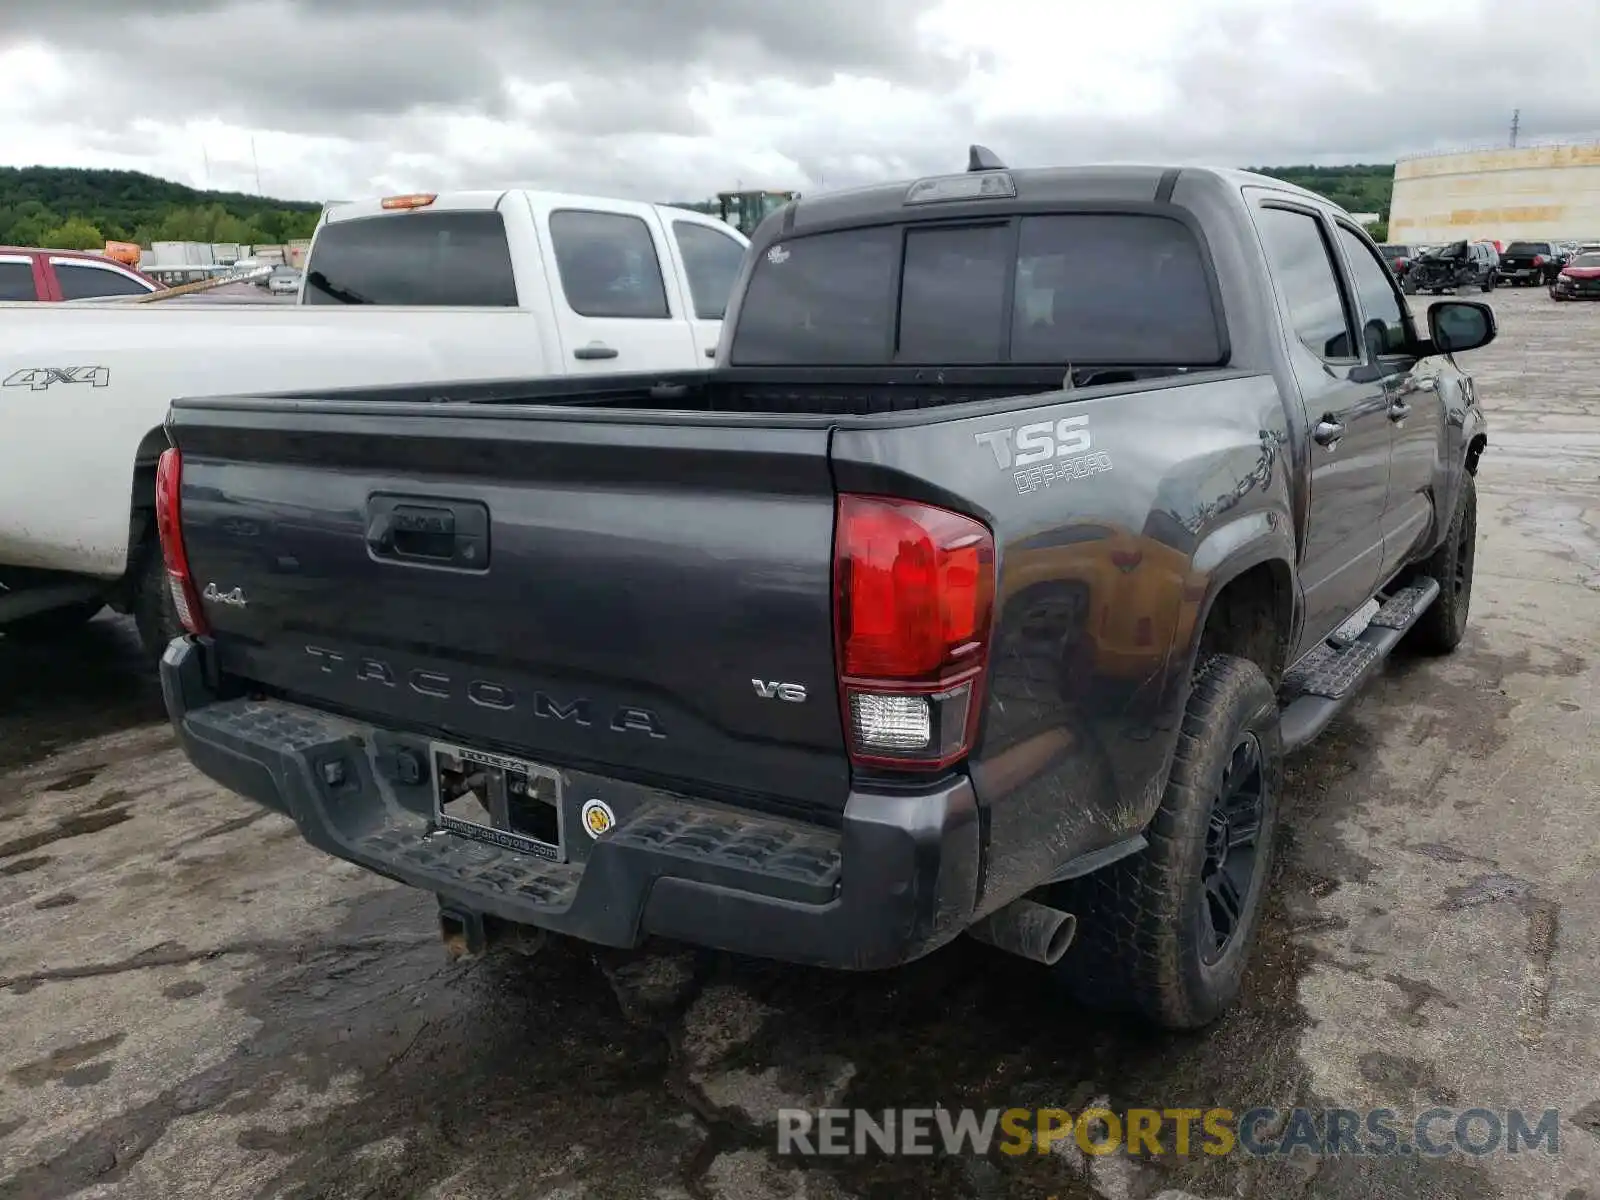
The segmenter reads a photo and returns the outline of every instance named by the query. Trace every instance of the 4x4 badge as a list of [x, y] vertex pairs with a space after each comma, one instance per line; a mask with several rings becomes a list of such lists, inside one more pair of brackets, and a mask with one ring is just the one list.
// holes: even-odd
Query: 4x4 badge
[[237, 587], [226, 593], [221, 592], [213, 581], [207, 585], [202, 595], [205, 600], [240, 608], [247, 607], [247, 601], [241, 588]]

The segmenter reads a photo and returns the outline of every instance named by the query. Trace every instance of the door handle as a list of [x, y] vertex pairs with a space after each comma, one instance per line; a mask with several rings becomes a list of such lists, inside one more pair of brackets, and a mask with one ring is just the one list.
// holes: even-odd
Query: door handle
[[596, 360], [613, 359], [618, 357], [619, 352], [615, 349], [598, 342], [594, 342], [586, 346], [577, 348], [574, 352], [574, 358], [581, 360]]
[[1398, 423], [1407, 418], [1412, 410], [1410, 405], [1396, 399], [1388, 409], [1388, 414], [1391, 421]]
[[713, 346], [711, 347], [707, 347], [704, 352], [705, 357], [714, 359], [716, 357], [717, 347]]
[[489, 526], [488, 510], [482, 503], [382, 495], [369, 498], [364, 540], [371, 558], [400, 565], [413, 564], [480, 572], [488, 568]]
[[1318, 422], [1313, 431], [1312, 438], [1319, 444], [1331, 449], [1343, 436], [1345, 432], [1344, 424], [1330, 416], [1326, 416]]

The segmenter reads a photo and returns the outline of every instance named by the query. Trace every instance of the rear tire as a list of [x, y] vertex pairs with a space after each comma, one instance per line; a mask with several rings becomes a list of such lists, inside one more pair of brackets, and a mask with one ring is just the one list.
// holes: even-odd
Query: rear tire
[[144, 651], [149, 658], [159, 661], [169, 643], [184, 632], [173, 603], [163, 555], [158, 544], [152, 540], [146, 544], [140, 559], [133, 600], [133, 613]]
[[1407, 634], [1405, 647], [1424, 654], [1439, 655], [1451, 653], [1463, 641], [1469, 612], [1475, 561], [1476, 531], [1476, 498], [1474, 476], [1465, 473], [1456, 509], [1443, 543], [1413, 574], [1429, 575], [1440, 584], [1440, 595]]
[[1269, 877], [1283, 770], [1279, 714], [1273, 689], [1255, 662], [1218, 654], [1202, 665], [1194, 682], [1162, 802], [1147, 831], [1148, 848], [1089, 877], [1063, 885], [1058, 904], [1079, 917], [1079, 937], [1055, 969], [1072, 996], [1089, 1006], [1133, 1011], [1168, 1029], [1195, 1029], [1215, 1021], [1237, 997], [1259, 919]]
[[0, 627], [0, 633], [16, 641], [48, 642], [74, 636], [105, 607], [105, 600], [97, 598], [19, 618]]

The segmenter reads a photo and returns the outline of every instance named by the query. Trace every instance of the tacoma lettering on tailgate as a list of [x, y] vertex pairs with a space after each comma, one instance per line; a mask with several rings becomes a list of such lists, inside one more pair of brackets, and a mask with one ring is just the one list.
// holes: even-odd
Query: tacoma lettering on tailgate
[[[307, 645], [304, 650], [317, 661], [324, 674], [348, 673], [354, 680], [392, 687], [403, 684], [416, 694], [448, 701], [461, 697], [482, 708], [508, 710], [520, 708], [524, 702], [510, 687], [480, 678], [462, 682], [442, 672], [418, 668], [401, 671], [389, 663], [370, 656], [351, 656], [326, 648]], [[604, 720], [606, 713], [597, 713], [597, 705], [590, 698], [557, 699], [542, 690], [531, 694], [531, 711], [536, 718], [563, 721], [586, 727], [595, 724], [597, 714]], [[621, 704], [609, 710], [608, 728], [617, 733], [641, 733], [656, 740], [668, 737], [658, 715], [648, 708]]]

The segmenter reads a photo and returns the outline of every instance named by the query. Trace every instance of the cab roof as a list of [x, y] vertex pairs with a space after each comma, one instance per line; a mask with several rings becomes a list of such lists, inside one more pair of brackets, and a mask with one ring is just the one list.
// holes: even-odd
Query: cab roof
[[[1003, 170], [1015, 186], [1015, 196], [1004, 197], [1012, 205], [1098, 202], [1148, 204], [1164, 200], [1181, 177], [1187, 184], [1200, 179], [1234, 192], [1249, 186], [1273, 190], [1328, 210], [1339, 208], [1324, 197], [1286, 181], [1241, 169], [1153, 164], [1092, 164], [1061, 167], [1011, 169], [986, 166], [965, 174]], [[807, 227], [849, 223], [917, 211], [906, 203], [908, 189], [920, 181], [903, 180], [801, 197], [783, 210], [784, 230], [798, 232]], [[971, 214], [972, 204], [928, 205], [929, 215], [947, 210]], [[925, 179], [958, 181], [964, 174], [954, 172]]]

